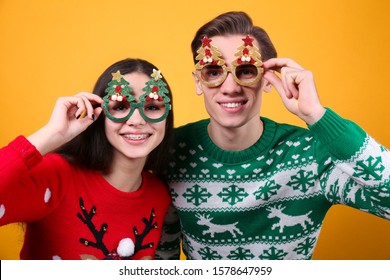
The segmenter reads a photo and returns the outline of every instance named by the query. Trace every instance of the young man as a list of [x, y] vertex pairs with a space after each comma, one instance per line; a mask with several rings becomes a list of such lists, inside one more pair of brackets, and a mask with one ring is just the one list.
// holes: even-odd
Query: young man
[[[161, 258], [174, 258], [179, 256], [178, 235], [181, 231], [184, 252], [188, 259], [311, 259], [325, 215], [333, 204], [342, 204], [366, 211], [383, 218], [390, 219], [390, 155], [387, 149], [379, 144], [354, 123], [341, 117], [320, 103], [312, 74], [291, 59], [277, 58], [273, 45], [265, 31], [253, 25], [251, 19], [243, 12], [230, 12], [219, 16], [199, 29], [192, 43], [195, 66], [194, 78], [197, 93], [202, 94], [210, 118], [176, 129], [176, 143], [168, 174], [174, 210], [168, 218], [159, 254]], [[262, 92], [270, 90], [272, 85], [277, 90], [286, 108], [305, 122], [309, 129], [278, 123], [259, 115], [262, 102]]]

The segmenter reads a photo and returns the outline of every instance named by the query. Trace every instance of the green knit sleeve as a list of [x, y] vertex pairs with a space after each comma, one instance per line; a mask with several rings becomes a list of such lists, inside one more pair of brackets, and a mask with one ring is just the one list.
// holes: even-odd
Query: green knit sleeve
[[360, 127], [353, 122], [342, 118], [329, 108], [327, 108], [325, 115], [317, 122], [315, 124], [308, 126], [310, 130], [323, 146], [328, 153], [338, 160], [344, 160], [348, 159], [354, 155], [360, 150], [364, 143], [367, 135]]
[[309, 128], [313, 135], [317, 138], [316, 151], [316, 160], [318, 164], [318, 170], [321, 186], [326, 197], [332, 204], [344, 204], [373, 214], [390, 220], [390, 155], [389, 151], [366, 133], [357, 125], [350, 121], [344, 119], [328, 108], [323, 118]]

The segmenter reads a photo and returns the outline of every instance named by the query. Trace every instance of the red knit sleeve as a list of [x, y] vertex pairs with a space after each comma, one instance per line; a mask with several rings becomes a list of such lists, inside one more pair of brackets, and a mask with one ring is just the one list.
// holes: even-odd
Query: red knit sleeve
[[26, 171], [31, 168], [37, 164], [42, 160], [42, 156], [30, 142], [23, 136], [19, 136], [8, 145], [0, 150], [0, 188], [5, 185], [6, 185], [9, 180], [18, 175], [18, 173]]
[[62, 170], [66, 170], [66, 162], [57, 155], [46, 156], [43, 158], [33, 145], [23, 136], [19, 136], [7, 146], [0, 150], [0, 225], [16, 222], [29, 222], [40, 218], [49, 212], [59, 203], [58, 201], [62, 196], [63, 190], [61, 189], [62, 181], [66, 176], [65, 171], [62, 177], [58, 176]]
[[13, 141], [9, 144], [9, 147], [14, 150], [18, 154], [20, 158], [29, 169], [33, 167], [37, 164], [42, 160], [42, 156], [36, 148], [23, 136], [19, 136]]

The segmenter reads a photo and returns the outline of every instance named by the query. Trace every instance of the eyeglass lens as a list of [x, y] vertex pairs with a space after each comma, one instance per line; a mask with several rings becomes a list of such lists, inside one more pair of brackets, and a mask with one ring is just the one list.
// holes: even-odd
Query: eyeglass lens
[[[214, 84], [218, 85], [223, 83], [227, 76], [227, 72], [229, 71], [226, 67], [215, 65], [205, 65], [201, 70], [201, 79], [207, 83]], [[254, 65], [250, 64], [243, 64], [235, 67], [230, 71], [234, 75], [237, 80], [245, 84], [249, 84], [252, 82], [257, 82], [258, 77], [261, 73], [258, 68]]]
[[152, 120], [156, 120], [162, 117], [166, 113], [167, 107], [165, 103], [157, 100], [151, 99], [151, 100], [139, 103], [124, 101], [109, 101], [107, 108], [108, 112], [112, 117], [116, 119], [120, 119], [128, 117], [128, 118], [132, 117], [128, 114], [132, 114], [137, 107], [141, 111], [141, 115]]

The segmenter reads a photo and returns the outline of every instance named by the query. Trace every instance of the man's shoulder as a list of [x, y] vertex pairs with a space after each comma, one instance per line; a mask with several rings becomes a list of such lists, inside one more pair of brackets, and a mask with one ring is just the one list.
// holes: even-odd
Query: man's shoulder
[[176, 128], [175, 129], [175, 134], [178, 136], [184, 135], [188, 135], [190, 132], [194, 132], [198, 129], [208, 124], [210, 120], [211, 119], [203, 119], [198, 121], [189, 123]]
[[274, 126], [276, 127], [276, 131], [277, 133], [286, 134], [301, 134], [305, 135], [306, 134], [310, 134], [310, 132], [307, 128], [292, 124], [287, 123], [283, 123], [277, 122], [268, 118], [262, 117], [261, 118], [265, 126]]

